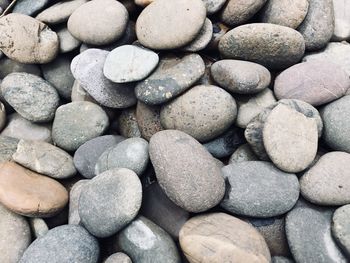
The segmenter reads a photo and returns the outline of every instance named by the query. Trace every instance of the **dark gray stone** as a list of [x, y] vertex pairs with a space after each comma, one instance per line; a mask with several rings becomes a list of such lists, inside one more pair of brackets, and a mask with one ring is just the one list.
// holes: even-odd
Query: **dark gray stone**
[[334, 213], [332, 219], [332, 234], [336, 241], [342, 249], [345, 255], [349, 256], [350, 258], [350, 205], [346, 205], [337, 209]]
[[18, 13], [30, 16], [34, 15], [40, 11], [46, 6], [50, 3], [50, 0], [18, 0], [15, 5], [12, 12], [14, 13]]

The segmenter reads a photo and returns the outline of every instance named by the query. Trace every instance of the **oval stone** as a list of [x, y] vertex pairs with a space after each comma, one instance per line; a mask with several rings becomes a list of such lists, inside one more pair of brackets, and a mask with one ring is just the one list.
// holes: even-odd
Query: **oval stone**
[[44, 236], [49, 230], [49, 229], [45, 221], [41, 218], [29, 218], [29, 221], [32, 232], [35, 238], [38, 238]]
[[332, 219], [332, 233], [337, 242], [348, 257], [350, 256], [350, 205], [346, 205], [337, 209], [334, 213]]
[[62, 27], [56, 31], [59, 39], [60, 45], [60, 53], [67, 53], [71, 51], [76, 49], [81, 46], [81, 41], [72, 36], [72, 35], [68, 30], [66, 27]]
[[205, 22], [202, 28], [194, 40], [184, 47], [183, 50], [189, 52], [195, 52], [199, 51], [203, 49], [208, 45], [212, 38], [213, 32], [213, 26], [211, 21], [207, 18], [206, 17]]
[[132, 262], [129, 256], [121, 252], [119, 252], [111, 255], [103, 262], [106, 263], [132, 263]]

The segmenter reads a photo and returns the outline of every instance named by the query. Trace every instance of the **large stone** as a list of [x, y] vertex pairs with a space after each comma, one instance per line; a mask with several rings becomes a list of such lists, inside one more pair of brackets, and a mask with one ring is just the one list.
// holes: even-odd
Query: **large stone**
[[342, 40], [346, 40], [350, 39], [350, 3], [349, 1], [337, 0], [333, 0], [334, 16], [335, 20], [334, 21], [334, 30], [332, 40], [340, 41]]
[[342, 249], [345, 255], [350, 256], [350, 205], [346, 205], [337, 209], [334, 213], [332, 219], [332, 234], [335, 239]]

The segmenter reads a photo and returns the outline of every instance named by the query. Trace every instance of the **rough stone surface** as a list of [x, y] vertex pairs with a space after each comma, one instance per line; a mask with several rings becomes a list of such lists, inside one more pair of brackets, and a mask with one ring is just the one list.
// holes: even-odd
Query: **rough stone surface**
[[78, 209], [79, 205], [79, 200], [83, 187], [85, 187], [90, 180], [86, 180], [84, 179], [85, 180], [80, 180], [74, 184], [69, 193], [69, 203], [68, 220], [68, 224], [79, 225], [81, 225], [81, 220]]
[[154, 106], [148, 105], [140, 101], [138, 101], [136, 109], [136, 117], [138, 126], [140, 131], [143, 138], [149, 141], [152, 136], [159, 131], [163, 130], [160, 119], [160, 109], [162, 109], [158, 106]]
[[191, 52], [195, 52], [199, 51], [203, 49], [208, 45], [212, 38], [213, 32], [213, 26], [211, 21], [207, 18], [206, 17], [204, 24], [202, 28], [194, 40], [188, 44], [184, 47], [183, 48], [184, 51]]
[[350, 39], [350, 3], [349, 1], [337, 0], [333, 0], [334, 16], [335, 20], [334, 21], [334, 30], [332, 40], [340, 41], [342, 40], [346, 40]]
[[9, 161], [13, 160], [12, 159], [12, 156], [16, 151], [19, 140], [18, 139], [2, 135], [0, 135], [0, 162]]
[[342, 249], [345, 255], [350, 256], [350, 205], [346, 205], [337, 209], [334, 213], [332, 219], [332, 234], [338, 244]]

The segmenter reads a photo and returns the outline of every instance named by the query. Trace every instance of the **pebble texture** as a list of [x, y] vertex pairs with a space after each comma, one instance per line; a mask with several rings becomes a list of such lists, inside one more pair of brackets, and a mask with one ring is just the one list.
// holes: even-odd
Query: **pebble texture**
[[76, 49], [81, 45], [81, 41], [72, 36], [71, 34], [66, 27], [62, 27], [61, 29], [57, 30], [57, 34], [59, 39], [60, 45], [60, 53], [66, 53]]
[[350, 256], [350, 220], [349, 222], [350, 216], [350, 205], [346, 205], [337, 209], [334, 213], [332, 219], [332, 232], [333, 236], [338, 244], [342, 249], [345, 255]]
[[8, 161], [12, 160], [12, 156], [16, 151], [19, 140], [18, 139], [2, 135], [0, 135], [0, 162]]

